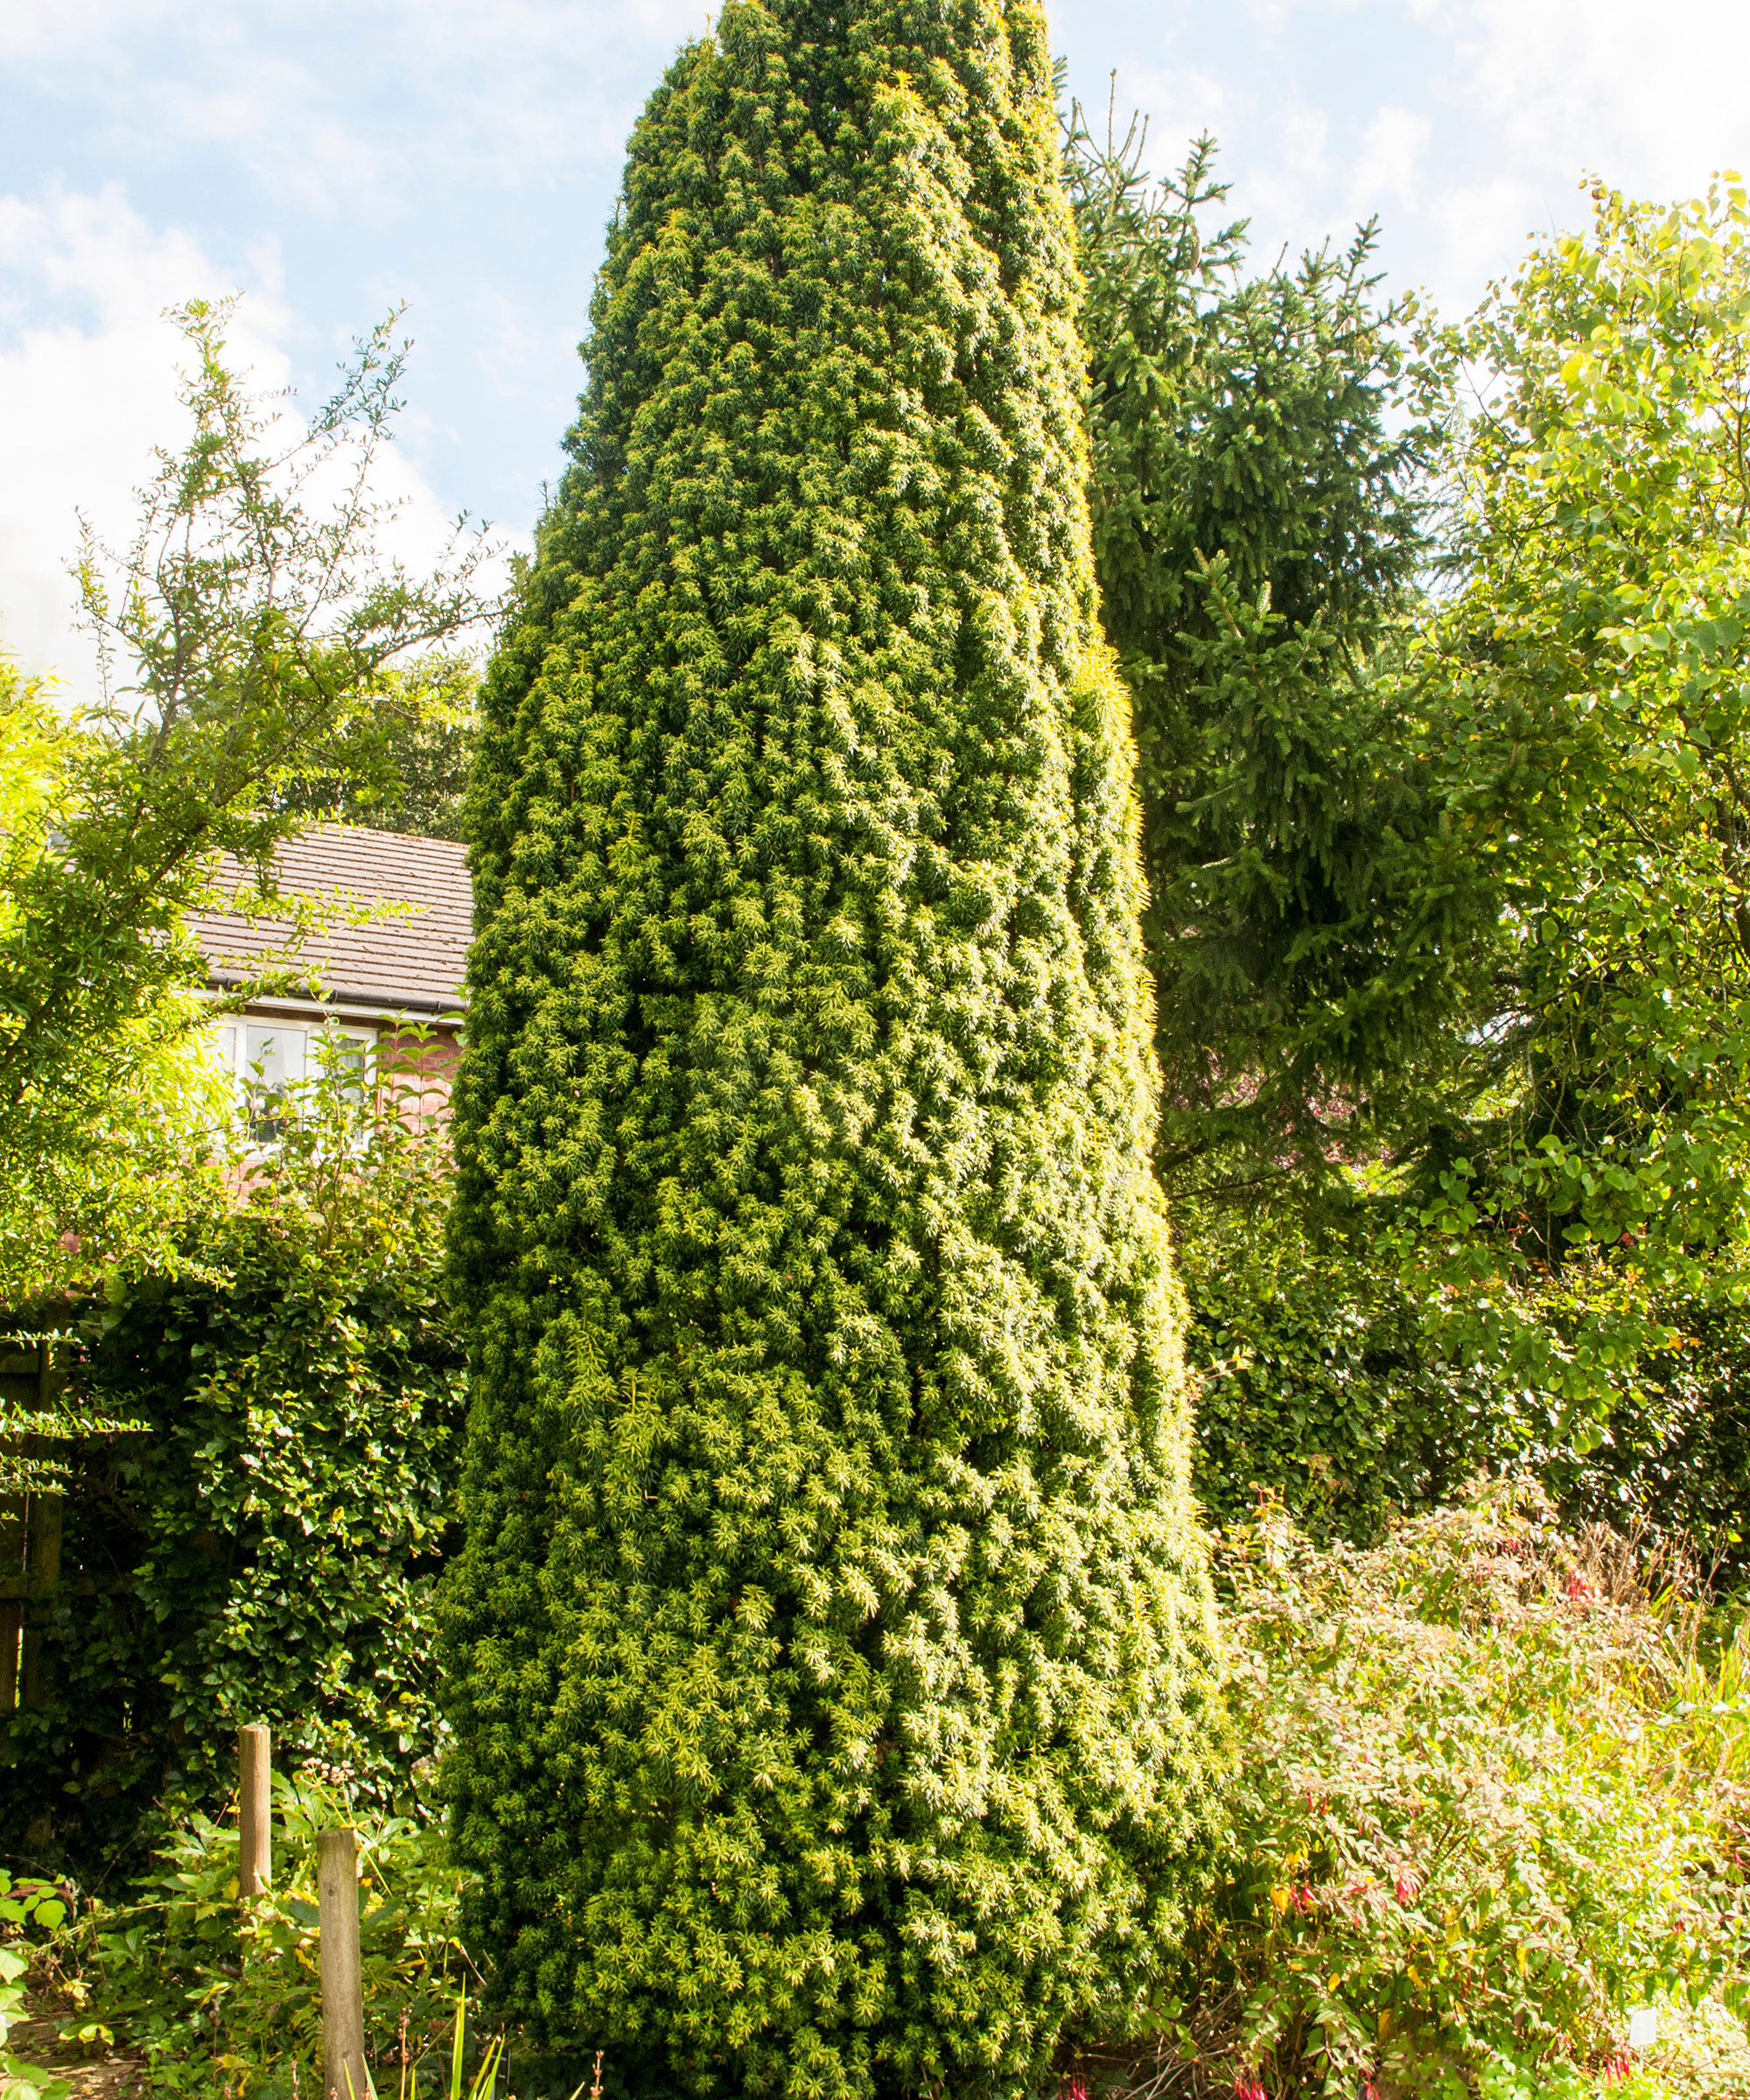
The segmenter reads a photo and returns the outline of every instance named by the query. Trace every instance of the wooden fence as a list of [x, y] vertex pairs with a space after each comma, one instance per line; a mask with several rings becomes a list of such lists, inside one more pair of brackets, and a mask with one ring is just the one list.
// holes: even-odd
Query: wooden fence
[[[42, 1624], [46, 1607], [58, 1592], [61, 1578], [62, 1501], [54, 1494], [33, 1493], [0, 1499], [0, 1712], [46, 1705], [49, 1690]], [[0, 1344], [0, 1404], [24, 1413], [49, 1412], [66, 1379], [54, 1366], [52, 1345], [45, 1342], [25, 1350], [14, 1344]], [[29, 1460], [47, 1447], [28, 1435], [13, 1446], [15, 1454]]]

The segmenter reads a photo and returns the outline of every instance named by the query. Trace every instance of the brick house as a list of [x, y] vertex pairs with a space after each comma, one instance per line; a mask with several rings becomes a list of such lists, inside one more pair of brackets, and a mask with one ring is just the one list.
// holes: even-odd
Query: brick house
[[[361, 1071], [411, 1023], [430, 1032], [418, 1061], [439, 1086], [457, 1059], [463, 1014], [462, 980], [472, 930], [472, 893], [464, 847], [457, 844], [354, 826], [323, 823], [300, 833], [278, 850], [274, 864], [277, 885], [290, 895], [343, 898], [368, 907], [396, 906], [392, 914], [357, 926], [338, 917], [304, 939], [298, 951], [299, 988], [257, 1000], [214, 1024], [218, 1054], [242, 1085], [258, 1069], [264, 1088], [298, 1079], [313, 1067], [312, 1038], [324, 1032], [355, 1046]], [[285, 926], [221, 912], [194, 914], [189, 923], [208, 959], [210, 989], [225, 991], [256, 974], [262, 957], [285, 937]], [[247, 886], [248, 872], [229, 860], [220, 866], [220, 888]]]

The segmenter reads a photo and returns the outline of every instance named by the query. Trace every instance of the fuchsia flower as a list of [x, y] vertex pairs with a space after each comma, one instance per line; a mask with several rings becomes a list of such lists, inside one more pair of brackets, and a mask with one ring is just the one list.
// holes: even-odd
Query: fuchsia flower
[[1233, 2090], [1236, 2100], [1268, 2100], [1262, 2085], [1256, 2078], [1249, 2076], [1236, 2076]]
[[1419, 1892], [1419, 1882], [1410, 1867], [1405, 1866], [1399, 1868], [1395, 1886], [1396, 1896], [1400, 1906], [1407, 1906]]

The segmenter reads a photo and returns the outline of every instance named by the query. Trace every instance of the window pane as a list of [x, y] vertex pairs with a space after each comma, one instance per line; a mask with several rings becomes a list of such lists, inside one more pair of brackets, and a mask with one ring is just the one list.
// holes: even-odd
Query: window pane
[[277, 1024], [251, 1024], [245, 1028], [245, 1080], [270, 1094], [304, 1076], [306, 1044], [305, 1032]]
[[366, 1067], [366, 1045], [362, 1040], [355, 1037], [343, 1037], [340, 1046], [340, 1079], [349, 1096], [362, 1099]]

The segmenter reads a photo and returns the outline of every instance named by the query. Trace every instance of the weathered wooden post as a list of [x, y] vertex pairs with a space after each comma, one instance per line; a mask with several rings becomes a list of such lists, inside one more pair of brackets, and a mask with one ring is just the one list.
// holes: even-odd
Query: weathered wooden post
[[271, 1878], [270, 1809], [271, 1736], [266, 1726], [248, 1725], [239, 1731], [239, 1758], [240, 1894], [244, 1900], [259, 1896], [267, 1890]]
[[360, 1951], [356, 1836], [350, 1827], [325, 1830], [318, 1837], [319, 1960], [323, 2011], [324, 2063], [324, 2100], [365, 2100], [368, 2090], [365, 2061]]

